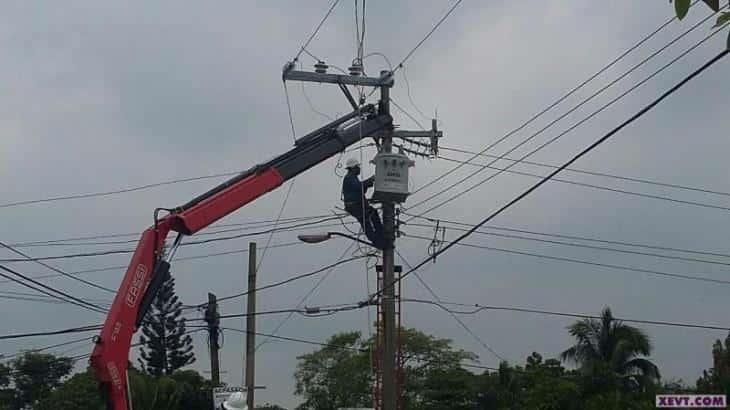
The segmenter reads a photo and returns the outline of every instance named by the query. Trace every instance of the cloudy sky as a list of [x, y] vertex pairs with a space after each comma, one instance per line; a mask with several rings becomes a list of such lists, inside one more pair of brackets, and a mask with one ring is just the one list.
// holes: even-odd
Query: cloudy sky
[[[294, 55], [332, 3], [318, 0], [303, 2], [110, 2], [70, 1], [61, 4], [18, 2], [6, 4], [0, 20], [0, 136], [0, 203], [112, 190], [168, 180], [242, 170], [291, 148], [292, 140], [280, 70]], [[408, 96], [403, 74], [407, 73], [412, 99], [428, 117], [438, 112], [446, 147], [478, 151], [530, 118], [669, 19], [673, 10], [664, 2], [590, 2], [553, 0], [537, 2], [465, 2], [407, 62], [396, 78], [393, 100], [424, 123]], [[421, 276], [443, 300], [596, 314], [607, 304], [620, 317], [728, 325], [728, 286], [467, 247], [455, 247], [422, 270]], [[727, 254], [727, 196], [566, 172], [564, 179], [712, 206], [700, 206], [552, 182], [495, 220], [493, 226]], [[730, 193], [727, 165], [728, 62], [720, 63], [578, 163], [576, 168]], [[178, 205], [219, 182], [215, 178], [116, 195], [0, 208], [3, 241], [13, 243], [95, 235], [139, 232], [151, 223], [153, 208]], [[716, 36], [598, 115], [529, 159], [558, 165], [622, 121], [721, 50], [725, 36]], [[519, 364], [534, 350], [553, 357], [569, 346], [568, 319], [507, 312], [485, 312], [462, 319], [502, 357]], [[450, 7], [452, 1], [404, 1], [367, 3], [365, 53], [380, 52], [396, 65]], [[595, 250], [475, 234], [468, 244], [672, 273], [727, 279], [727, 266]], [[711, 344], [726, 332], [645, 326], [655, 345], [653, 357], [666, 379], [680, 378], [691, 383], [711, 364]], [[179, 295], [186, 304], [202, 303], [212, 291], [222, 297], [246, 287], [247, 254], [179, 261], [173, 265]], [[708, 15], [708, 9], [697, 6], [683, 23], [675, 22], [547, 114], [488, 152], [497, 155], [508, 151]], [[710, 20], [616, 84], [514, 152], [513, 157], [523, 156], [630, 88], [710, 33]], [[73, 306], [1, 299], [2, 333], [39, 331], [99, 323], [102, 316]], [[505, 173], [427, 214], [431, 217], [474, 224], [534, 182], [535, 178]], [[313, 346], [272, 340], [258, 351], [257, 384], [268, 386], [256, 397], [290, 407], [299, 401], [293, 394], [296, 356], [313, 350]], [[329, 214], [340, 205], [336, 158], [296, 178], [283, 217]], [[258, 283], [270, 283], [332, 263], [350, 244], [342, 240], [271, 249], [263, 259]], [[328, 121], [314, 110], [333, 116], [350, 110], [335, 86], [289, 84], [295, 130], [298, 136]], [[346, 67], [355, 55], [354, 2], [342, 1], [310, 45], [310, 51], [331, 64]], [[405, 304], [404, 324], [454, 341], [455, 346], [476, 352], [485, 366], [499, 362], [445, 312], [424, 304]], [[362, 260], [338, 268], [308, 297], [307, 306], [362, 300], [375, 281]], [[280, 329], [280, 335], [322, 341], [338, 330], [368, 331], [368, 314], [358, 310], [320, 319], [295, 316]], [[294, 307], [321, 275], [259, 294], [259, 310]], [[225, 219], [226, 223], [275, 219], [287, 189], [279, 189]], [[241, 384], [243, 336], [228, 331], [222, 353], [225, 382]], [[53, 261], [54, 266], [70, 271], [126, 265], [127, 254]], [[411, 181], [416, 189], [454, 166], [444, 159], [418, 159]], [[48, 278], [44, 282], [89, 300], [110, 300], [110, 295], [65, 278]], [[31, 255], [42, 256], [130, 247], [126, 244], [22, 248]], [[247, 248], [248, 238], [180, 249], [179, 258]], [[0, 342], [0, 354], [78, 338], [74, 335]], [[397, 245], [412, 264], [425, 257], [429, 242], [406, 236]], [[409, 198], [413, 205], [464, 177], [474, 168], [466, 167]], [[489, 175], [488, 171], [408, 212], [421, 213]], [[85, 279], [116, 289], [124, 269], [84, 274]], [[195, 334], [198, 371], [209, 370], [204, 334]], [[409, 277], [402, 292], [410, 298], [432, 298], [417, 281]], [[7, 265], [32, 276], [54, 273], [30, 262]], [[260, 316], [258, 330], [273, 331], [283, 316]], [[388, 67], [385, 59], [376, 54], [365, 61], [370, 74]], [[222, 304], [223, 314], [243, 312], [246, 300], [238, 299]], [[726, 263], [722, 256], [653, 252]], [[296, 241], [294, 232], [282, 232], [271, 238], [271, 245]], [[432, 236], [432, 228], [403, 226], [406, 234]], [[417, 127], [397, 110], [394, 120], [404, 128]], [[545, 174], [547, 169], [518, 164], [519, 171]], [[2, 291], [29, 292], [17, 285], [2, 283]], [[375, 153], [369, 148], [351, 154], [370, 159]], [[225, 327], [242, 328], [243, 320], [226, 320]], [[448, 158], [467, 159], [464, 154], [443, 151]], [[89, 343], [68, 354], [88, 353]], [[304, 55], [301, 60], [309, 70], [313, 61]], [[256, 237], [261, 248], [269, 237]], [[460, 233], [449, 228], [448, 239]]]

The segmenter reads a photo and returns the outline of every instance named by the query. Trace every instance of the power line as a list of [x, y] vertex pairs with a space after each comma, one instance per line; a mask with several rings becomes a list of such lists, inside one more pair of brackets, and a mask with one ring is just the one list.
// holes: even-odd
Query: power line
[[[329, 276], [336, 269], [333, 267], [324, 274], [307, 293], [306, 292], [296, 305], [297, 309], [302, 306], [309, 298]], [[294, 313], [291, 312], [275, 326], [273, 331], [271, 333], [275, 334], [293, 317]], [[353, 241], [337, 259], [336, 262], [342, 261], [355, 245]], [[262, 346], [267, 343], [270, 339], [267, 338], [256, 346], [256, 351]]]
[[291, 61], [296, 62], [300, 56], [305, 50], [314, 38], [321, 28], [339, 2], [341, 0], [335, 0], [314, 31], [305, 42], [301, 47], [295, 58]]
[[31, 349], [16, 353], [7, 355], [0, 355], [4, 359], [8, 359], [19, 356], [26, 353], [36, 353], [55, 348], [62, 347], [82, 342], [89, 341], [93, 339], [92, 337], [83, 337], [85, 338], [76, 339], [44, 347]]
[[42, 203], [81, 199], [110, 196], [115, 195], [150, 189], [157, 187], [195, 181], [239, 175], [240, 171], [230, 172], [215, 174], [187, 178], [177, 179], [131, 187], [116, 189], [118, 190], [105, 191], [82, 194], [76, 194], [61, 196], [57, 196], [38, 199], [27, 200], [0, 204], [0, 208], [7, 208]]
[[[706, 277], [672, 273], [661, 271], [620, 265], [601, 263], [571, 258], [554, 256], [522, 251], [485, 246], [474, 244], [458, 242], [457, 244], [461, 246], [513, 254], [524, 256], [528, 256], [545, 259], [582, 264], [613, 269], [637, 272], [641, 273], [672, 278], [712, 283], [730, 285], [730, 280], [725, 280]], [[432, 238], [414, 235], [408, 235], [412, 238], [431, 241]], [[467, 233], [473, 233], [477, 231], [467, 231]], [[433, 260], [430, 257], [427, 261]]]
[[[221, 252], [211, 253], [200, 255], [185, 257], [179, 257], [175, 259], [176, 262], [190, 260], [204, 259], [207, 258], [234, 254], [247, 253], [249, 249], [236, 249], [234, 250]], [[73, 275], [106, 271], [115, 270], [127, 269], [128, 265], [118, 265], [116, 266], [112, 266], [100, 268], [90, 269], [68, 272], [66, 273]], [[290, 242], [272, 245], [269, 248], [280, 248], [298, 245], [302, 245], [302, 242], [297, 241], [295, 242]], [[46, 275], [34, 276], [33, 279], [43, 279], [62, 276], [58, 274]], [[7, 280], [5, 281], [0, 281], [0, 284], [10, 282]]]
[[[662, 24], [658, 28], [625, 51], [602, 68], [542, 110], [517, 127], [498, 139], [495, 143], [491, 144], [479, 153], [484, 153], [493, 147], [521, 130], [551, 110], [599, 76], [615, 65], [633, 51], [655, 36], [675, 20], [677, 16], [673, 16], [669, 20]], [[459, 169], [461, 167], [455, 167], [419, 188], [416, 192], [420, 191], [444, 178]]]
[[111, 293], [117, 293], [112, 290], [103, 286], [97, 284], [77, 277], [69, 274], [67, 272], [45, 263], [30, 256], [0, 241], [0, 246], [4, 247], [13, 252], [17, 254], [22, 256], [30, 261], [33, 261], [45, 267], [66, 277], [84, 284], [88, 286], [102, 290]]
[[[100, 307], [73, 296], [69, 294], [46, 285], [16, 271], [0, 264], [0, 269], [25, 280], [25, 282], [3, 273], [0, 273], [0, 276], [10, 280], [20, 285], [31, 289], [56, 299], [76, 305], [80, 307], [100, 313], [106, 313], [106, 311]], [[37, 286], [34, 286], [27, 283], [29, 281]]]
[[[586, 98], [569, 110], [558, 117], [500, 156], [504, 157], [541, 134], [614, 85], [694, 30], [713, 16], [711, 15], [684, 32], [664, 46], [639, 62], [621, 75]], [[605, 105], [545, 144], [540, 149], [553, 142], [595, 116], [658, 74], [708, 39], [713, 36], [710, 35], [675, 59]], [[478, 153], [482, 154], [494, 147], [525, 127], [563, 100], [572, 93], [583, 87], [592, 78], [583, 83], [550, 106], [488, 146]], [[445, 192], [469, 179], [482, 171], [477, 170], [444, 189], [415, 204], [412, 208], [420, 205]], [[455, 167], [419, 188], [413, 193], [417, 193], [459, 169], [462, 165]], [[615, 60], [602, 70], [604, 71], [626, 55], [624, 53], [620, 58]], [[519, 159], [523, 160], [533, 152]], [[474, 159], [479, 155], [474, 155], [469, 161]], [[499, 160], [495, 159], [490, 165]]]
[[[678, 184], [655, 181], [639, 178], [622, 176], [601, 172], [572, 168], [568, 168], [566, 171], [621, 180], [678, 189], [725, 196], [730, 196], [730, 193], [726, 192]], [[439, 146], [442, 151], [451, 151], [459, 153], [481, 156], [491, 158], [497, 158], [508, 161], [515, 162], [519, 161], [508, 157], [502, 157], [490, 154], [479, 154], [475, 152], [451, 147]], [[543, 163], [525, 160], [520, 162], [524, 164], [549, 168], [558, 168], [557, 165]]]
[[[490, 353], [501, 361], [507, 361], [504, 357], [499, 354], [476, 333], [470, 328], [453, 312], [448, 312], [453, 319], [473, 338], [485, 349]], [[424, 287], [434, 298], [437, 302], [441, 302], [440, 298], [426, 282], [421, 277], [417, 272], [413, 272], [418, 280]], [[399, 251], [395, 250], [400, 258], [410, 270], [412, 267]]]
[[[538, 314], [543, 315], [588, 319], [601, 319], [601, 316], [578, 313], [570, 313], [537, 309], [518, 307], [500, 306], [473, 304], [450, 302], [437, 302], [419, 299], [402, 299], [402, 301], [435, 305], [444, 310], [452, 312], [456, 314], [475, 314], [482, 311], [489, 310], [506, 311]], [[614, 320], [622, 322], [675, 327], [730, 331], [730, 327], [723, 326], [693, 323], [686, 323], [667, 321], [661, 321], [638, 319], [615, 317]], [[447, 308], [445, 305], [449, 305], [473, 308], [471, 311], [458, 311]]]
[[[0, 291], [0, 299], [18, 300], [58, 304], [65, 304], [70, 302], [63, 302], [50, 297], [34, 293], [11, 291]], [[107, 306], [111, 305], [111, 301], [95, 299], [83, 298], [82, 299], [90, 303], [95, 303], [101, 306]]]
[[[529, 230], [495, 226], [490, 225], [487, 229], [521, 233], [543, 236], [585, 241], [591, 242], [642, 248], [667, 251], [719, 257], [730, 258], [730, 254], [685, 249], [670, 247], [641, 243], [600, 239], [589, 237], [540, 232]], [[439, 218], [420, 217], [402, 211], [401, 213], [405, 215], [417, 217], [421, 219], [433, 222], [441, 221], [450, 224], [472, 227], [475, 224], [472, 224]]]
[[[305, 278], [309, 277], [334, 268], [340, 265], [364, 258], [373, 256], [369, 254], [367, 255], [360, 255], [345, 259], [338, 260], [337, 262], [327, 265], [319, 269], [306, 273], [290, 277], [290, 278], [277, 282], [259, 287], [251, 291], [247, 291], [223, 297], [217, 299], [218, 302], [229, 300], [245, 296], [252, 292], [256, 292], [280, 286]], [[207, 306], [207, 302], [199, 305], [197, 307], [202, 307]]]
[[[510, 164], [503, 171], [499, 171], [476, 183], [468, 188], [433, 206], [421, 213], [422, 215], [430, 212], [458, 198], [498, 176], [503, 172], [508, 169], [546, 147], [591, 119], [629, 94], [675, 63], [721, 31], [722, 28], [713, 32], [650, 75], [601, 107], [554, 137], [545, 142], [521, 157], [518, 161]], [[483, 170], [478, 170], [454, 184], [444, 189], [412, 206], [412, 208], [420, 205], [447, 191], [463, 182], [467, 179]], [[535, 137], [538, 134], [533, 134], [500, 156], [510, 155], [509, 154]], [[492, 165], [499, 159], [495, 159], [488, 165]], [[538, 133], [546, 129], [542, 128]]]
[[[179, 246], [190, 246], [237, 239], [241, 238], [273, 233], [273, 232], [297, 230], [296, 228], [308, 227], [320, 224], [324, 222], [341, 219], [339, 215], [318, 221], [298, 224], [284, 227], [249, 233], [200, 240], [183, 243]], [[24, 262], [48, 260], [69, 259], [73, 258], [103, 256], [133, 253], [135, 249], [117, 249], [101, 251], [77, 253], [51, 256], [37, 257], [30, 260], [26, 258], [8, 258], [0, 259], [0, 262], [10, 263], [13, 262]], [[331, 226], [340, 226], [338, 224]]]
[[462, 2], [462, 0], [457, 0], [454, 4], [446, 13], [432, 28], [407, 54], [395, 68], [392, 73], [395, 73], [399, 68], [403, 67], [403, 64], [415, 53], [417, 49], [421, 47], [428, 39], [439, 27], [452, 13]]
[[[700, 202], [684, 200], [659, 195], [649, 194], [622, 189], [609, 187], [601, 185], [585, 183], [558, 178], [553, 178], [552, 181], [570, 185], [581, 186], [606, 191], [645, 198], [661, 200], [669, 202], [706, 208], [730, 211], [730, 207], [710, 204]], [[466, 162], [466, 164], [472, 165], [484, 169], [489, 169], [516, 175], [527, 176], [535, 178], [541, 178], [544, 176], [537, 174], [528, 172], [512, 170], [508, 167], [503, 168], [490, 165], [477, 164], [472, 162]], [[439, 158], [450, 162], [461, 163], [465, 162], [440, 155]], [[495, 176], [498, 174], [492, 174]]]
[[684, 85], [726, 56], [730, 51], [726, 49], [710, 60], [652, 102], [628, 119], [584, 149], [551, 173], [536, 183], [509, 202], [485, 218], [467, 232], [464, 233], [430, 256], [402, 275], [392, 283], [384, 285], [379, 291], [374, 294], [375, 297], [379, 296], [386, 287], [389, 287], [402, 280], [410, 274], [420, 268], [433, 259], [434, 256], [438, 256], [447, 251], [487, 223], [526, 197], [563, 170], [571, 165], [600, 145], [631, 123], [645, 114]]
[[[28, 241], [12, 243], [9, 245], [18, 248], [26, 247], [36, 245], [54, 244], [64, 242], [71, 242], [85, 240], [105, 239], [127, 237], [132, 236], [139, 237], [142, 232], [136, 232], [132, 233], [116, 233], [110, 234], [88, 235], [47, 240]], [[206, 231], [196, 234], [196, 236], [203, 236], [232, 231], [233, 230], [216, 230], [220, 228], [239, 227], [235, 230], [257, 229], [274, 226], [275, 220], [262, 220], [260, 221], [253, 221], [212, 225]], [[280, 222], [299, 222], [307, 220], [320, 219], [340, 215], [338, 214], [325, 214], [321, 215], [303, 216], [299, 217], [281, 218]], [[108, 243], [99, 243], [102, 244], [111, 244], [134, 243], [138, 242], [138, 238], [129, 241]], [[256, 225], [254, 228], [250, 225]], [[212, 229], [216, 231], [209, 231]]]
[[46, 336], [50, 336], [64, 334], [79, 333], [95, 331], [101, 330], [102, 326], [100, 325], [90, 325], [88, 326], [84, 326], [60, 330], [50, 331], [42, 331], [38, 332], [26, 333], [4, 335], [0, 335], [0, 340], [5, 340], [25, 338], [31, 337]]
[[[528, 237], [518, 235], [479, 231], [475, 231], [474, 233], [483, 235], [514, 239], [533, 241], [551, 244], [606, 251], [644, 256], [648, 256], [690, 262], [696, 262], [726, 266], [730, 266], [729, 262], [720, 262], [701, 259], [659, 254], [647, 252], [634, 251], [607, 247], [603, 246], [596, 246], [577, 243], [566, 242]], [[465, 232], [469, 229], [448, 226], [448, 229]], [[417, 226], [433, 228], [431, 225], [419, 224], [409, 224], [412, 226]], [[447, 223], [447, 221], [441, 221]]]

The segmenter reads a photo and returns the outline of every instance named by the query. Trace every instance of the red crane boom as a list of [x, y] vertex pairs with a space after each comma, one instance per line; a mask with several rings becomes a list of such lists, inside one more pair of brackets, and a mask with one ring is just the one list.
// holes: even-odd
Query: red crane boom
[[183, 205], [170, 210], [169, 214], [159, 220], [155, 215], [155, 223], [143, 232], [107, 316], [100, 335], [97, 339], [90, 361], [105, 397], [108, 410], [129, 410], [127, 368], [132, 336], [136, 331], [161, 285], [169, 275], [169, 263], [161, 258], [162, 247], [170, 230], [182, 235], [192, 235], [223, 217], [251, 202], [290, 179], [342, 151], [350, 145], [387, 127], [392, 128], [392, 118], [387, 114], [380, 114], [374, 105], [366, 105], [296, 140], [294, 148], [276, 158], [247, 170]]

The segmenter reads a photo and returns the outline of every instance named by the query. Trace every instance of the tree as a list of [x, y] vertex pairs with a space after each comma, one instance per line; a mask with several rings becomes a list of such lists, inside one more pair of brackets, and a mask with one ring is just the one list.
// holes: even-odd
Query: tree
[[91, 370], [84, 371], [86, 372], [76, 374], [59, 386], [48, 396], [40, 401], [35, 408], [38, 410], [103, 410], [105, 406], [99, 393], [98, 384]]
[[716, 340], [712, 347], [713, 367], [703, 371], [703, 375], [697, 380], [697, 391], [705, 394], [710, 393], [723, 394], [730, 395], [730, 333], [724, 341], [724, 345], [720, 340]]
[[56, 357], [49, 354], [27, 352], [11, 362], [14, 390], [14, 402], [11, 408], [21, 409], [27, 406], [34, 406], [36, 402], [48, 396], [54, 388], [61, 384], [61, 380], [71, 372], [74, 362], [69, 358]]
[[[431, 379], [440, 376], [444, 377], [448, 376], [459, 378], [463, 375], [455, 370], [461, 368], [461, 362], [465, 360], [476, 360], [477, 356], [473, 353], [454, 349], [450, 339], [440, 339], [412, 328], [402, 328], [400, 335], [404, 360], [403, 366], [404, 372], [404, 389], [403, 396], [405, 408], [423, 408], [427, 402], [434, 408], [438, 408], [438, 402], [434, 400], [434, 396], [427, 398], [423, 396], [429, 383], [433, 383]], [[450, 383], [461, 384], [460, 389], [464, 389], [462, 377], [461, 380], [449, 380]], [[450, 402], [440, 402], [442, 407]]]
[[5, 410], [9, 409], [9, 404], [13, 401], [14, 397], [14, 391], [11, 389], [9, 387], [11, 380], [11, 368], [4, 364], [0, 363], [0, 410]]
[[[198, 410], [209, 410], [212, 405], [212, 383], [193, 370], [178, 371], [170, 376], [153, 377], [131, 368], [129, 374], [133, 405], [135, 409]], [[90, 369], [85, 372], [76, 374], [60, 385], [48, 396], [39, 402], [34, 409], [39, 410], [101, 410], [105, 408], [98, 388], [98, 384]]]
[[181, 318], [182, 304], [175, 293], [174, 286], [174, 279], [171, 275], [162, 285], [152, 304], [143, 324], [140, 339], [142, 345], [140, 349], [141, 357], [138, 362], [146, 372], [153, 376], [170, 375], [180, 368], [195, 362], [191, 335], [185, 334], [185, 325], [184, 318]]
[[577, 343], [561, 354], [561, 360], [576, 363], [584, 377], [584, 391], [589, 394], [605, 391], [642, 392], [660, 379], [658, 367], [642, 356], [649, 356], [652, 348], [649, 338], [643, 330], [625, 324], [613, 318], [610, 308], [605, 307], [600, 319], [584, 319], [569, 326], [570, 334], [577, 339]]
[[[370, 353], [373, 340], [364, 341], [359, 332], [347, 332], [334, 335], [328, 341], [326, 346], [314, 352], [300, 356], [295, 375], [296, 383], [295, 394], [302, 396], [304, 401], [297, 410], [329, 410], [341, 407], [372, 407], [371, 399], [373, 384], [370, 365], [371, 361]], [[463, 403], [467, 401], [465, 397], [473, 390], [469, 374], [460, 367], [461, 360], [476, 358], [475, 354], [452, 348], [450, 340], [436, 338], [414, 329], [402, 328], [401, 332], [402, 350], [404, 358], [404, 403], [406, 409], [432, 409], [455, 408], [452, 399]]]
[[314, 352], [297, 357], [298, 362], [295, 374], [295, 394], [303, 396], [305, 400], [297, 409], [302, 410], [334, 410], [341, 407], [371, 407], [370, 387], [372, 383], [370, 376], [369, 361], [368, 353], [364, 353], [366, 347], [360, 332], [344, 332], [336, 334], [329, 338], [326, 346]]
[[[681, 21], [688, 13], [693, 3], [692, 0], [674, 0], [675, 13]], [[725, 10], [720, 13], [717, 18], [713, 29], [725, 26], [730, 20], [730, 11]], [[702, 0], [706, 5], [716, 12], [720, 10], [720, 0]], [[727, 47], [730, 50], [730, 32], [728, 32]], [[730, 5], [729, 1], [728, 5]]]

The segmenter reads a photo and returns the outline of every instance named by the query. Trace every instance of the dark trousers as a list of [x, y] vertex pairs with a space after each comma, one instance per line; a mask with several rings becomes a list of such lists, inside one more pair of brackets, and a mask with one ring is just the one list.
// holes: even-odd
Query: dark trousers
[[373, 207], [368, 204], [356, 203], [358, 204], [346, 204], [345, 209], [348, 213], [357, 219], [370, 242], [377, 248], [383, 250], [385, 243], [384, 232], [382, 222], [378, 213]]

